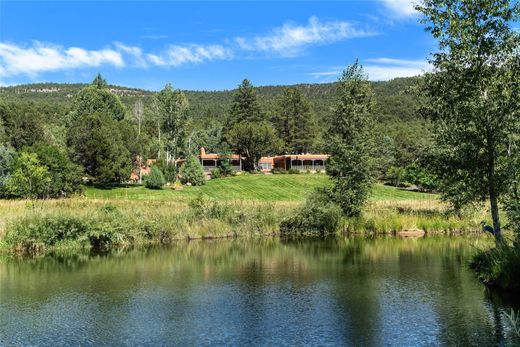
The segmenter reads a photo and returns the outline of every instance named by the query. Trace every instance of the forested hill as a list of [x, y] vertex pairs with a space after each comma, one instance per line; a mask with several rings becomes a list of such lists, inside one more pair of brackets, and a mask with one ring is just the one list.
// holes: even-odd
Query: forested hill
[[[414, 98], [405, 92], [414, 82], [416, 78], [399, 78], [386, 82], [373, 82], [373, 88], [376, 94], [377, 106], [376, 116], [380, 121], [393, 119], [404, 121], [410, 121], [416, 119]], [[0, 96], [6, 100], [22, 100], [38, 102], [46, 102], [66, 108], [71, 106], [74, 94], [87, 85], [82, 84], [37, 83], [0, 88]], [[222, 91], [184, 91], [190, 103], [190, 115], [196, 119], [212, 117], [222, 120], [227, 116], [231, 105], [234, 90], [226, 90]], [[319, 119], [325, 119], [335, 99], [336, 83], [325, 83], [321, 84], [301, 84], [297, 85], [309, 101]], [[120, 86], [110, 86], [111, 91], [119, 95], [129, 111], [137, 98], [143, 98], [146, 102], [154, 93], [150, 91]], [[270, 113], [274, 112], [275, 100], [287, 86], [265, 86], [256, 88], [260, 102], [266, 112]]]
[[[425, 123], [417, 114], [417, 103], [416, 98], [406, 91], [415, 83], [416, 78], [399, 78], [384, 82], [371, 82], [376, 96], [376, 106], [374, 114], [377, 127], [377, 133], [382, 137], [387, 136], [391, 138], [395, 144], [397, 160], [403, 164], [413, 161], [421, 149], [428, 141], [428, 130]], [[78, 84], [39, 83], [0, 88], [0, 99], [9, 102], [33, 101], [44, 117], [60, 118], [71, 109], [74, 95], [87, 84]], [[216, 122], [221, 126], [225, 124], [232, 104], [234, 90], [222, 91], [185, 91], [189, 104], [189, 115], [191, 127], [195, 129], [206, 129]], [[301, 84], [297, 85], [309, 102], [318, 122], [319, 132], [316, 136], [320, 136], [326, 141], [326, 133], [328, 118], [336, 98], [336, 83], [325, 83], [323, 84]], [[126, 105], [126, 110], [130, 118], [136, 99], [142, 99], [146, 109], [150, 110], [150, 102], [154, 93], [146, 90], [116, 86], [109, 86], [110, 90], [120, 96], [121, 101]], [[277, 99], [287, 86], [280, 85], [256, 87], [259, 103], [264, 111], [270, 119], [276, 112]]]

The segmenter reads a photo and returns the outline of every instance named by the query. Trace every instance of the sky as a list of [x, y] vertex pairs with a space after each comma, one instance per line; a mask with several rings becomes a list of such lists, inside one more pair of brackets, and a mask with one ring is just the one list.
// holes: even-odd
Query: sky
[[343, 69], [358, 58], [371, 80], [387, 80], [397, 77], [415, 76], [429, 69], [427, 59], [436, 48], [436, 42], [419, 22], [420, 16], [414, 11], [411, 0], [379, 0], [319, 2], [303, 1], [276, 2], [202, 1], [183, 2], [171, 1], [55, 1], [12, 1], [0, 0], [0, 86], [39, 82], [89, 83], [99, 71], [109, 83], [152, 90], [159, 90], [168, 82], [176, 88], [192, 90], [216, 90], [233, 89], [246, 77], [255, 85], [283, 85], [301, 83], [323, 83], [337, 80]]

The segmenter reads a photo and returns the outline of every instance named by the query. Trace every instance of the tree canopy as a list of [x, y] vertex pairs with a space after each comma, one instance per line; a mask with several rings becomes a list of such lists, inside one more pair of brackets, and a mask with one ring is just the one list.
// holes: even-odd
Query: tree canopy
[[430, 164], [440, 178], [443, 198], [458, 207], [475, 202], [490, 201], [494, 233], [498, 241], [502, 239], [498, 203], [499, 197], [507, 191], [510, 172], [507, 164], [511, 146], [520, 133], [520, 36], [512, 27], [513, 22], [519, 18], [519, 4], [508, 0], [425, 0], [416, 7], [424, 16], [422, 21], [427, 24], [427, 30], [438, 40], [439, 50], [433, 56], [431, 62], [435, 68], [434, 72], [426, 74], [422, 86], [423, 95], [427, 97], [423, 106], [423, 112], [434, 124], [435, 145]]
[[327, 172], [333, 182], [333, 186], [331, 192], [332, 198], [341, 208], [347, 216], [355, 216], [359, 215], [370, 191], [373, 179], [372, 171], [374, 147], [373, 130], [371, 114], [374, 103], [373, 92], [361, 65], [357, 62], [345, 69], [340, 79], [339, 90], [339, 96], [331, 118], [330, 136], [327, 148], [330, 155]]

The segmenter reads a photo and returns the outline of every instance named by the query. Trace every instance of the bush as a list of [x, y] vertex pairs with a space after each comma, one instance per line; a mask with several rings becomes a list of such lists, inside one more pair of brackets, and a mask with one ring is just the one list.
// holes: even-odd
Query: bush
[[223, 176], [221, 170], [218, 168], [211, 170], [211, 178], [213, 179], [217, 179], [222, 177]]
[[89, 226], [88, 222], [77, 217], [71, 216], [59, 216], [49, 216], [32, 218], [32, 217], [25, 218], [11, 224], [7, 228], [5, 238], [5, 243], [12, 249], [19, 251], [40, 251], [61, 241], [80, 240], [82, 236], [86, 235]]
[[48, 196], [49, 186], [51, 182], [51, 176], [47, 167], [42, 165], [39, 160], [37, 155], [33, 153], [21, 152], [13, 161], [10, 169], [11, 171], [9, 176], [5, 181], [5, 190], [8, 196], [19, 198], [44, 198]]
[[165, 160], [159, 160], [155, 164], [162, 173], [166, 182], [174, 182], [177, 180], [178, 170], [177, 166], [172, 164], [167, 164]]
[[410, 183], [418, 186], [421, 190], [428, 191], [433, 191], [438, 188], [439, 184], [437, 176], [432, 173], [422, 166], [416, 163], [412, 163], [406, 167], [405, 179]]
[[338, 205], [331, 203], [326, 190], [320, 189], [315, 191], [315, 195], [308, 199], [304, 205], [294, 214], [281, 222], [280, 231], [283, 234], [300, 234], [317, 233], [322, 234], [335, 233], [340, 229], [343, 215], [341, 208]]
[[160, 189], [165, 185], [166, 181], [161, 171], [156, 165], [152, 166], [151, 171], [149, 175], [145, 177], [145, 187], [151, 189]]
[[194, 156], [189, 156], [186, 160], [183, 166], [181, 167], [180, 172], [181, 182], [184, 184], [190, 184], [195, 186], [200, 185], [204, 185], [206, 180], [205, 179], [205, 175], [202, 167], [198, 159]]
[[406, 171], [405, 169], [401, 167], [392, 166], [390, 167], [389, 167], [386, 173], [386, 178], [390, 181], [391, 185], [398, 187], [400, 187], [404, 182], [406, 178]]
[[301, 173], [300, 170], [291, 168], [292, 169], [287, 170], [287, 173], [290, 174], [299, 174]]
[[51, 180], [50, 184], [47, 187], [46, 195], [53, 198], [69, 196], [72, 194], [81, 192], [83, 188], [82, 184], [83, 168], [70, 160], [65, 150], [56, 146], [50, 145], [37, 145], [24, 149], [24, 152], [33, 153], [37, 155], [38, 159], [43, 166], [47, 167]]
[[287, 170], [286, 170], [282, 168], [274, 168], [272, 171], [273, 174], [287, 174]]
[[473, 259], [471, 265], [480, 280], [487, 285], [501, 288], [506, 290], [520, 292], [520, 248], [508, 245], [502, 245], [501, 247], [493, 248], [489, 250], [479, 252]]

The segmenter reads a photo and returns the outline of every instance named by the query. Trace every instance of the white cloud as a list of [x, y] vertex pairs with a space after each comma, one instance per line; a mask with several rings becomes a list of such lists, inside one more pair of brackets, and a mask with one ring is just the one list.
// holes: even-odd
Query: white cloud
[[[427, 71], [431, 71], [431, 67], [426, 61], [420, 60], [411, 60], [387, 58], [378, 58], [374, 59], [366, 59], [363, 65], [364, 72], [368, 75], [369, 80], [374, 81], [385, 81], [400, 77], [411, 77], [418, 76]], [[340, 77], [342, 71], [342, 67], [333, 67], [326, 71], [312, 72], [306, 74], [322, 82], [330, 82], [336, 80]]]
[[410, 0], [382, 0], [385, 7], [390, 10], [393, 15], [399, 17], [411, 17], [417, 15], [417, 11], [413, 8], [416, 1]]
[[191, 45], [185, 46], [171, 45], [166, 51], [159, 55], [153, 54], [148, 54], [147, 57], [148, 61], [155, 65], [162, 66], [171, 66], [176, 67], [188, 63], [202, 63], [207, 61], [229, 59], [234, 55], [231, 50], [221, 45], [209, 45], [205, 46], [201, 45]]
[[321, 21], [315, 17], [310, 17], [307, 23], [300, 25], [293, 23], [288, 23], [273, 29], [265, 35], [232, 38], [224, 40], [222, 44], [176, 44], [165, 46], [163, 50], [145, 52], [141, 47], [128, 45], [120, 42], [113, 43], [102, 49], [92, 50], [79, 47], [68, 47], [35, 41], [24, 45], [4, 42], [0, 42], [0, 78], [4, 78], [19, 75], [24, 75], [34, 78], [43, 73], [109, 66], [118, 68], [127, 67], [147, 68], [151, 66], [168, 67], [177, 67], [187, 64], [199, 64], [216, 60], [225, 60], [239, 57], [243, 54], [263, 52], [274, 54], [285, 57], [293, 57], [299, 54], [306, 48], [313, 45], [323, 45], [347, 39], [375, 35], [374, 33], [344, 21]]
[[380, 81], [381, 80], [389, 80], [398, 77], [411, 77], [420, 75], [427, 71], [431, 71], [431, 67], [426, 60], [410, 60], [386, 58], [378, 58], [376, 59], [367, 59], [368, 64], [364, 65], [365, 72], [369, 75], [370, 80]]
[[77, 47], [66, 48], [59, 46], [46, 44], [35, 41], [32, 46], [26, 47], [21, 47], [13, 44], [5, 43], [0, 43], [0, 76], [4, 77], [9, 76], [23, 74], [34, 76], [43, 72], [63, 70], [87, 67], [96, 67], [107, 64], [117, 67], [122, 67], [125, 65], [121, 53], [113, 49], [89, 50]]
[[141, 48], [134, 46], [128, 46], [122, 43], [118, 42], [114, 43], [115, 47], [121, 52], [133, 58], [134, 60], [135, 65], [139, 67], [147, 67], [147, 63], [144, 56]]
[[256, 36], [252, 38], [238, 37], [234, 40], [242, 50], [272, 52], [289, 57], [297, 55], [305, 46], [330, 43], [346, 39], [369, 36], [375, 34], [369, 31], [355, 28], [351, 23], [343, 21], [333, 21], [321, 22], [315, 17], [311, 17], [307, 25], [296, 25], [292, 23], [287, 23], [280, 27], [273, 29], [269, 34], [261, 36]]

